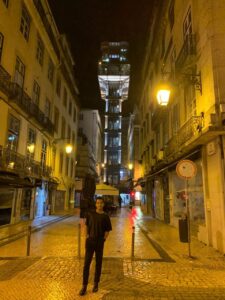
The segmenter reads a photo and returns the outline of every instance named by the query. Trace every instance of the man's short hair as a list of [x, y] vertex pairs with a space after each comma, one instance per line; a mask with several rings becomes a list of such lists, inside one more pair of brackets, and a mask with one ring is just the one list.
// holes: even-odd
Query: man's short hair
[[96, 198], [96, 202], [98, 200], [102, 200], [103, 204], [104, 202], [104, 201], [103, 197], [99, 196]]

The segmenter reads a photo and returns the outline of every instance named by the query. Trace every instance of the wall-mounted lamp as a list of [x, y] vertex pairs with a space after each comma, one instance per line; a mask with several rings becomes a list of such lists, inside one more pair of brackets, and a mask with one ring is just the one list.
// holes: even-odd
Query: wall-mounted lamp
[[[169, 82], [169, 79], [165, 79], [166, 75], [168, 75], [168, 78], [171, 78], [171, 73], [169, 72], [165, 72], [163, 68], [162, 70], [162, 74], [163, 82], [158, 88], [158, 90], [156, 94], [157, 100], [160, 105], [165, 106], [168, 104], [171, 93], [171, 89], [168, 83], [166, 82]], [[183, 80], [182, 82], [184, 83], [188, 81], [190, 84], [194, 86], [196, 90], [200, 91], [201, 95], [202, 94], [202, 90], [201, 73], [196, 74], [193, 72], [191, 73], [182, 73], [178, 75], [181, 75]]]
[[[69, 143], [68, 142], [65, 146], [65, 152], [68, 154], [72, 153], [73, 149], [73, 146]], [[53, 144], [55, 144], [59, 142], [68, 141], [70, 141], [70, 138], [57, 138], [59, 139], [54, 139]]]

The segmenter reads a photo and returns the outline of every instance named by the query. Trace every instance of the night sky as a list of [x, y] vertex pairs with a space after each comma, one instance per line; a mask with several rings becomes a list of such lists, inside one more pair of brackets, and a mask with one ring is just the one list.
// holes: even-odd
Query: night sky
[[129, 99], [124, 106], [125, 112], [129, 113], [133, 104], [138, 98], [138, 88], [140, 84], [140, 67], [142, 63], [147, 30], [150, 23], [151, 9], [153, 0], [72, 0], [49, 0], [49, 3], [56, 20], [56, 24], [61, 32], [66, 34], [70, 42], [76, 65], [75, 68], [75, 75], [77, 79], [80, 93], [80, 101], [83, 108], [99, 109], [102, 112], [104, 108], [104, 101], [100, 100], [100, 95], [97, 77], [97, 65], [98, 61], [101, 56], [100, 45], [102, 41], [127, 41], [130, 45], [130, 49], [131, 79], [129, 93]]

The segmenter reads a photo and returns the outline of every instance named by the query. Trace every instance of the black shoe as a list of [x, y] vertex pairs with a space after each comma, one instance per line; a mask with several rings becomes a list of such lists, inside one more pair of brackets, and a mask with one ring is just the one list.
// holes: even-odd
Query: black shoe
[[83, 286], [79, 293], [80, 296], [82, 296], [86, 294], [87, 286]]
[[94, 293], [96, 293], [98, 290], [98, 284], [94, 284], [92, 291]]

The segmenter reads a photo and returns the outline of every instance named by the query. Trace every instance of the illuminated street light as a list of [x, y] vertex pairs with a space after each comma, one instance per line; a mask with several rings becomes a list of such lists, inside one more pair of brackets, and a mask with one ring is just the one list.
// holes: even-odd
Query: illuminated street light
[[67, 144], [65, 148], [66, 153], [69, 154], [73, 151], [73, 148], [71, 144]]
[[157, 98], [159, 105], [163, 106], [167, 106], [169, 101], [171, 91], [168, 89], [165, 88], [158, 90], [157, 94]]
[[128, 165], [129, 170], [132, 170], [133, 169], [133, 165], [134, 164], [130, 163]]
[[[65, 152], [68, 154], [72, 153], [73, 150], [73, 146], [69, 143], [68, 142], [65, 146]], [[71, 140], [68, 138], [57, 138], [59, 139], [55, 139], [53, 142], [54, 144], [60, 142], [66, 141], [70, 140], [69, 141]]]

